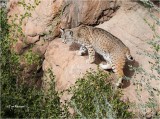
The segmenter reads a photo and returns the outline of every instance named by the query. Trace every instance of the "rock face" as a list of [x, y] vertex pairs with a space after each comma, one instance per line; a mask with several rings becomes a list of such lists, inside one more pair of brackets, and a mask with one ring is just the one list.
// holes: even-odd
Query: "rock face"
[[[145, 20], [151, 25], [155, 24], [155, 20], [149, 15], [147, 9], [144, 8], [140, 5], [135, 2], [129, 3], [131, 2], [125, 2], [121, 7], [113, 18], [107, 22], [104, 23], [97, 26], [98, 27], [104, 29], [108, 31], [123, 41], [130, 49], [131, 53], [135, 59], [135, 62], [131, 64], [135, 67], [137, 67], [141, 66], [148, 73], [153, 74], [157, 76], [160, 75], [155, 72], [152, 72], [151, 64], [148, 62], [153, 62], [153, 60], [148, 56], [144, 55], [143, 56], [144, 52], [151, 53], [153, 52], [150, 45], [146, 42], [152, 41], [154, 32], [150, 27], [145, 21]], [[132, 79], [129, 86], [125, 87], [123, 90], [125, 96], [128, 97], [131, 102], [136, 102], [136, 104], [143, 104], [148, 101], [149, 97], [150, 97], [148, 92], [147, 90], [152, 90], [151, 88], [147, 89], [145, 83], [148, 82], [150, 86], [156, 89], [160, 90], [160, 81], [158, 80], [153, 79], [154, 80], [147, 81], [147, 79], [151, 79], [144, 75], [140, 74], [136, 74], [129, 72], [128, 72], [124, 69], [126, 73], [125, 72], [126, 76], [128, 76], [132, 78]], [[142, 89], [145, 89], [141, 92], [140, 93], [141, 96], [138, 100], [137, 95], [137, 94], [135, 90], [137, 88], [137, 84], [133, 85], [135, 81], [141, 82], [142, 80], [143, 84]], [[159, 32], [160, 27], [157, 25], [155, 25], [155, 30]], [[152, 11], [152, 12], [156, 17], [160, 17], [160, 16], [158, 16], [157, 12]], [[160, 106], [159, 98], [160, 100], [160, 96], [155, 96]], [[140, 112], [143, 111], [140, 109], [136, 109]]]
[[[39, 3], [34, 2], [34, 0], [25, 0], [24, 3], [23, 3], [18, 0], [13, 0], [8, 3], [8, 16], [12, 16], [9, 19], [9, 21], [12, 25], [11, 20], [15, 18], [16, 18], [16, 22], [20, 21], [21, 15], [25, 15], [27, 13], [32, 16], [26, 16], [22, 21], [22, 26], [21, 24], [23, 34], [26, 36], [17, 40], [20, 40], [28, 46], [28, 45], [33, 44], [38, 41], [41, 40], [48, 40], [52, 37], [53, 38], [58, 35], [59, 31], [58, 29], [58, 25], [60, 22], [60, 17], [59, 19], [62, 3], [64, 2], [61, 0], [43, 0]], [[23, 50], [24, 52], [23, 48], [27, 46], [25, 46], [23, 47], [17, 51], [18, 54], [20, 50]], [[18, 17], [14, 17], [16, 13]], [[28, 7], [34, 7], [32, 8], [28, 9], [30, 8]], [[26, 5], [23, 5], [24, 4]]]
[[[19, 26], [21, 26], [23, 34], [19, 34], [14, 38], [18, 41], [12, 46], [12, 50], [16, 52], [17, 54], [22, 55], [29, 49], [31, 48], [34, 53], [39, 54], [41, 58], [43, 58], [49, 41], [54, 39], [55, 37], [59, 35], [59, 27], [64, 27], [62, 28], [71, 27], [75, 27], [79, 25], [80, 24], [88, 24], [92, 25], [100, 23], [110, 19], [113, 15], [120, 5], [120, 2], [117, 2], [117, 0], [107, 1], [102, 1], [92, 0], [88, 1], [70, 0], [36, 0], [38, 1], [32, 0], [23, 0], [25, 1], [17, 0], [10, 0], [7, 6], [8, 6], [8, 10], [9, 22], [11, 24], [15, 24]], [[13, 28], [13, 30], [19, 28], [17, 27], [18, 28]], [[12, 20], [14, 20], [14, 23], [12, 23]]]
[[[51, 69], [56, 77], [56, 88], [58, 91], [62, 91], [67, 89], [71, 86], [74, 85], [75, 81], [79, 78], [83, 76], [89, 68], [94, 69], [98, 68], [97, 67], [96, 64], [87, 64], [86, 62], [87, 56], [80, 56], [76, 55], [77, 46], [76, 49], [73, 44], [70, 48], [67, 44], [62, 43], [62, 39], [56, 39], [50, 43], [45, 54], [45, 59], [43, 63], [43, 71], [47, 72], [48, 69]], [[69, 97], [66, 95], [65, 94], [64, 99], [66, 99]]]
[[65, 6], [63, 10], [62, 20], [61, 27], [66, 28], [71, 28], [81, 25], [79, 24], [95, 25], [103, 22], [108, 20], [113, 16], [115, 12], [120, 6], [121, 2], [120, 2], [117, 0], [104, 0], [100, 1], [96, 0], [65, 0], [64, 5]]
[[[40, 38], [47, 40], [50, 40], [54, 38], [58, 35], [59, 35], [59, 30], [60, 24], [62, 28], [63, 27], [74, 27], [78, 26], [80, 24], [89, 24], [91, 25], [100, 23], [110, 19], [113, 15], [120, 5], [120, 2], [117, 2], [117, 0], [107, 1], [99, 1], [95, 0], [85, 1], [65, 0], [41, 0], [40, 2], [36, 2], [33, 0], [25, 0], [24, 3], [19, 0], [10, 0], [8, 4], [8, 16], [12, 16], [8, 19], [11, 23], [11, 20], [15, 18], [14, 16], [16, 13], [18, 17], [16, 21], [18, 22], [19, 18], [20, 20], [20, 15], [24, 15], [27, 12], [32, 15], [29, 17], [25, 17], [22, 22], [22, 30], [25, 36], [25, 43], [26, 41], [28, 45], [40, 40]], [[17, 52], [23, 49], [23, 47], [17, 51]], [[28, 7], [34, 7], [29, 9]]]
[[[144, 20], [145, 18], [150, 24], [154, 24], [154, 20], [152, 19], [148, 13], [148, 10], [140, 5], [136, 2], [125, 2], [117, 12], [117, 13], [113, 18], [106, 22], [95, 27], [98, 27], [107, 30], [120, 39], [130, 48], [131, 52], [131, 53], [135, 59], [135, 62], [131, 63], [127, 63], [135, 67], [142, 66], [147, 72], [151, 73], [151, 68], [149, 62], [149, 61], [153, 61], [150, 58], [143, 55], [139, 55], [138, 53], [141, 53], [145, 51], [150, 53], [153, 52], [149, 45], [147, 43], [148, 39], [152, 39], [154, 33], [149, 26]], [[55, 74], [56, 75], [57, 87], [58, 90], [63, 90], [68, 88], [74, 84], [78, 77], [82, 76], [81, 74], [83, 73], [90, 68], [96, 69], [96, 64], [86, 64], [86, 62], [85, 62], [87, 58], [86, 56], [77, 56], [75, 50], [79, 49], [71, 50], [72, 48], [68, 46], [61, 43], [60, 39], [55, 39], [57, 40], [52, 41], [47, 49], [46, 53], [45, 54], [45, 59], [43, 63], [43, 70], [47, 70], [48, 68], [52, 68], [52, 70]], [[132, 78], [131, 82], [130, 83], [126, 82], [124, 82], [123, 92], [126, 97], [124, 97], [128, 99], [132, 102], [136, 102], [138, 105], [139, 103], [144, 104], [149, 99], [149, 95], [147, 91], [145, 91], [141, 92], [141, 96], [140, 100], [138, 100], [137, 95], [135, 91], [137, 85], [138, 84], [134, 85], [133, 81], [141, 81], [142, 79], [141, 74], [137, 75], [133, 73], [135, 72], [130, 71], [128, 67], [126, 66], [124, 70], [126, 76]], [[160, 81], [156, 81], [154, 79], [151, 83], [150, 81], [151, 86], [160, 90]], [[65, 100], [71, 97], [67, 95], [63, 95], [61, 100]], [[155, 99], [159, 100], [160, 96], [156, 96]], [[158, 31], [158, 25], [154, 28]], [[156, 16], [157, 15], [155, 11], [155, 13], [153, 12]], [[141, 109], [138, 110], [141, 111]]]
[[[56, 89], [60, 91], [68, 88], [74, 84], [76, 80], [80, 77], [90, 68], [97, 69], [97, 64], [86, 64], [87, 56], [77, 56], [76, 51], [79, 47], [70, 47], [62, 43], [61, 44], [61, 39], [53, 39], [59, 35], [59, 28], [72, 28], [82, 24], [90, 25], [94, 25], [101, 24], [97, 26], [104, 29], [110, 32], [117, 37], [123, 41], [130, 49], [132, 54], [136, 61], [131, 65], [137, 67], [142, 65], [144, 69], [151, 73], [151, 68], [149, 62], [151, 59], [142, 55], [138, 55], [137, 52], [143, 52], [143, 50], [148, 52], [152, 52], [151, 47], [145, 42], [149, 39], [152, 39], [154, 33], [151, 29], [147, 23], [145, 23], [144, 18], [153, 25], [154, 21], [150, 16], [147, 9], [132, 0], [128, 1], [110, 0], [101, 0], [103, 1], [94, 0], [43, 0], [39, 3], [35, 3], [34, 0], [25, 0], [26, 5], [24, 10], [24, 5], [22, 8], [22, 3], [17, 3], [21, 0], [10, 0], [8, 4], [8, 10], [9, 22], [14, 19], [14, 15], [17, 14], [18, 15], [17, 19], [14, 23], [18, 23], [20, 16], [25, 14], [30, 2], [34, 7], [30, 9], [29, 13], [32, 16], [24, 18], [21, 25], [24, 37], [20, 36], [17, 39], [17, 43], [13, 45], [13, 49], [16, 53], [21, 55], [25, 54], [30, 46], [33, 45], [32, 49], [35, 53], [39, 54], [41, 58], [46, 58], [43, 62], [43, 70], [47, 71], [50, 67], [56, 76]], [[130, 99], [128, 100], [138, 103], [137, 97], [136, 96], [135, 87], [131, 81], [130, 84], [126, 84], [123, 90], [125, 95]], [[128, 68], [124, 69], [126, 76], [133, 78], [135, 72], [130, 72]], [[148, 94], [143, 92], [142, 97], [143, 104], [148, 100]], [[155, 88], [159, 88], [160, 82], [158, 81], [150, 82]], [[135, 79], [137, 80], [141, 80], [141, 78], [138, 74]], [[65, 97], [66, 95], [61, 98], [64, 100], [70, 97]], [[152, 12], [159, 18], [158, 13]], [[30, 73], [33, 69], [28, 69], [31, 71], [25, 71]], [[156, 25], [155, 29], [158, 29]], [[160, 97], [156, 97], [157, 99]]]
[[[96, 60], [94, 64], [90, 64], [86, 62], [88, 58], [88, 56], [87, 54], [83, 56], [79, 56], [77, 53], [80, 47], [78, 44], [67, 45], [63, 43], [61, 38], [58, 38], [50, 42], [48, 46], [44, 58], [45, 56], [45, 60], [43, 62], [43, 69], [44, 73], [43, 82], [43, 87], [46, 91], [49, 88], [48, 85], [49, 87], [48, 83], [50, 82], [50, 78], [48, 76], [51, 74], [48, 74], [48, 70], [51, 70], [55, 76], [56, 84], [56, 90], [60, 92], [68, 89], [75, 84], [75, 83], [78, 79], [83, 77], [87, 71], [94, 70], [95, 72], [98, 68], [98, 64], [101, 62], [103, 62], [101, 58], [97, 54], [96, 59]], [[69, 100], [71, 98], [71, 94], [66, 93], [65, 92], [61, 98], [61, 101], [64, 102], [65, 100]], [[111, 75], [111, 77], [112, 79], [114, 75]], [[108, 73], [107, 71], [106, 73]]]

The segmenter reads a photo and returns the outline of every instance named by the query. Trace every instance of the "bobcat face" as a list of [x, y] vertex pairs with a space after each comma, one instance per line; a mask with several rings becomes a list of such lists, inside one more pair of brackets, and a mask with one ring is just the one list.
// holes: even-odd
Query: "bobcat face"
[[73, 36], [73, 31], [72, 31], [68, 29], [67, 29], [63, 30], [65, 29], [60, 29], [61, 34], [61, 38], [64, 40], [62, 42], [66, 44], [66, 43], [69, 44], [70, 44], [74, 41]]

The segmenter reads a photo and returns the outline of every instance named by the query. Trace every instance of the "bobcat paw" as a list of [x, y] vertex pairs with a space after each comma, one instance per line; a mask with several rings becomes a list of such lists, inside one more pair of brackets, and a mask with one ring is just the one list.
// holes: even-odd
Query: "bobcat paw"
[[117, 82], [116, 85], [118, 87], [122, 84]]
[[123, 85], [123, 83], [117, 82], [116, 85], [116, 87], [122, 87]]

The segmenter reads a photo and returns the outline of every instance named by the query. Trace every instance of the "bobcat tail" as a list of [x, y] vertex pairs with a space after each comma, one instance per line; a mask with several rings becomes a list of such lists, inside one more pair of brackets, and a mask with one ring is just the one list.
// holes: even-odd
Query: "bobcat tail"
[[126, 53], [126, 56], [128, 60], [133, 61], [134, 61], [134, 59], [131, 55], [130, 53]]

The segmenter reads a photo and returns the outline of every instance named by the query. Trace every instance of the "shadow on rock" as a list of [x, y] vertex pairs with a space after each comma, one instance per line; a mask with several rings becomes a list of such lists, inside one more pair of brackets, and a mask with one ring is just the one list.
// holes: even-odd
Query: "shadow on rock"
[[[136, 61], [130, 61], [126, 62], [124, 69], [124, 73], [126, 77], [131, 78], [132, 78], [135, 72], [136, 71], [132, 70], [130, 66], [137, 68], [139, 67], [139, 63], [135, 60]], [[130, 86], [130, 80], [123, 80], [123, 84], [122, 88], [128, 88], [126, 87]]]
[[76, 43], [72, 43], [69, 47], [69, 50], [72, 51], [78, 51], [79, 50], [81, 45], [80, 45]]

